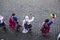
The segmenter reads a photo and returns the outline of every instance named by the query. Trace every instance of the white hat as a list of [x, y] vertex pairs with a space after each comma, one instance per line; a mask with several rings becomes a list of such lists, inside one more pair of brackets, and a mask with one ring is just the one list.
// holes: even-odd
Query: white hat
[[26, 15], [25, 19], [29, 19], [28, 15], [27, 17]]
[[1, 21], [4, 17], [0, 15], [0, 19]]
[[25, 21], [29, 21], [29, 17], [27, 15], [25, 18]]

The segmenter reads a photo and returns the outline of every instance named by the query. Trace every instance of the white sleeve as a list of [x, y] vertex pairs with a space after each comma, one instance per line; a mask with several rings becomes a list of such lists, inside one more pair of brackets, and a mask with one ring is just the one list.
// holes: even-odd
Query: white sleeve
[[54, 20], [56, 19], [51, 19], [51, 20], [54, 24]]
[[25, 20], [23, 20], [22, 24], [22, 28], [23, 26], [24, 28]]
[[34, 17], [31, 17], [33, 18], [28, 21], [30, 22], [34, 21]]

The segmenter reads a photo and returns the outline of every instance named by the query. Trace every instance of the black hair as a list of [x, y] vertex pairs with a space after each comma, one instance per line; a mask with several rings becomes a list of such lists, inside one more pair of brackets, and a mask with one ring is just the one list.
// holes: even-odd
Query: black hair
[[49, 19], [45, 19], [45, 22], [49, 22]]
[[15, 13], [12, 13], [12, 16], [15, 16]]

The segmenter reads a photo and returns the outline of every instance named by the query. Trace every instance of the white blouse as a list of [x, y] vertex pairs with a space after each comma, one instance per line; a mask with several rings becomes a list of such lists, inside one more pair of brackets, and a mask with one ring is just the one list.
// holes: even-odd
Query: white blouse
[[[34, 17], [31, 18], [33, 19], [27, 19], [27, 21], [28, 23], [27, 22], [28, 25], [31, 24], [32, 21], [34, 21]], [[26, 19], [24, 19], [22, 24], [23, 28], [25, 23], [26, 23]]]

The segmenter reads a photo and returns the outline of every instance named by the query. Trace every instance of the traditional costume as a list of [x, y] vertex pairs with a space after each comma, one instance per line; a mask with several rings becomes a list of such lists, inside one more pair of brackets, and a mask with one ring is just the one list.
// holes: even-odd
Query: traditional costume
[[4, 20], [3, 21], [4, 17], [0, 15], [0, 27], [3, 27], [3, 30], [6, 31], [6, 24]]
[[49, 28], [48, 23], [44, 23], [42, 29], [41, 30], [43, 34], [47, 35], [49, 32], [50, 30], [50, 26]]
[[16, 21], [18, 20], [16, 16], [13, 16], [9, 18], [9, 24], [10, 28], [14, 29], [15, 30], [18, 22]]
[[[28, 30], [26, 32], [26, 34], [29, 30], [31, 30], [32, 26], [31, 22], [34, 21], [34, 17], [31, 18], [33, 19], [29, 19], [29, 17], [27, 15], [23, 21], [23, 25], [22, 23], [23, 29]], [[23, 31], [23, 33], [25, 33], [24, 30]]]

